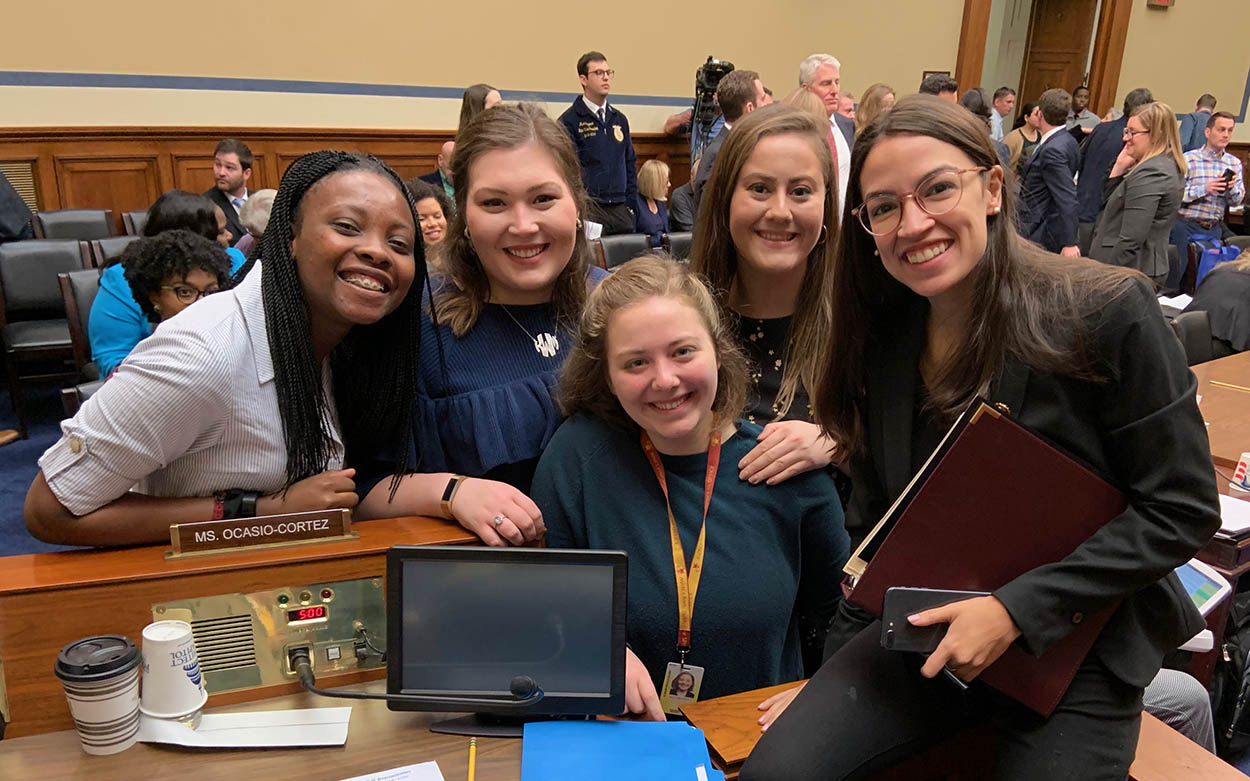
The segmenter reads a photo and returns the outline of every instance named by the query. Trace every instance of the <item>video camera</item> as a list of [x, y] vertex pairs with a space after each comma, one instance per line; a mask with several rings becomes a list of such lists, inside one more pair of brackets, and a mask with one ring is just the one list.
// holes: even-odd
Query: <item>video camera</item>
[[718, 60], [709, 55], [707, 61], [696, 70], [695, 83], [695, 101], [692, 114], [691, 133], [693, 138], [692, 149], [692, 162], [700, 156], [703, 149], [710, 140], [710, 130], [717, 117], [715, 97], [716, 88], [725, 75], [734, 70], [733, 63]]

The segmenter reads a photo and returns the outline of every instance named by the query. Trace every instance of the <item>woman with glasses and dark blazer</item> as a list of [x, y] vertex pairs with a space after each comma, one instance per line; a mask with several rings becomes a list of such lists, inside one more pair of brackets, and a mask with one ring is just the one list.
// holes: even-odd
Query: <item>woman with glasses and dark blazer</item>
[[1173, 112], [1166, 104], [1154, 102], [1138, 108], [1129, 119], [1124, 132], [1124, 147], [1114, 164], [1104, 188], [1104, 207], [1095, 228], [1089, 251], [1090, 256], [1107, 264], [1137, 269], [1147, 276], [1160, 288], [1166, 283], [1169, 271], [1169, 232], [1182, 200], [1187, 169]]
[[[843, 602], [830, 630], [825, 663], [764, 734], [742, 769], [741, 779], [861, 777], [891, 765], [973, 724], [991, 724], [994, 779], [1125, 778], [1135, 753], [1145, 686], [1157, 675], [1163, 658], [1205, 625], [1172, 570], [1192, 557], [1219, 527], [1219, 510], [1205, 431], [1181, 348], [1161, 316], [1151, 284], [1134, 272], [1047, 253], [1020, 238], [1013, 225], [1014, 200], [982, 123], [958, 106], [922, 94], [904, 99], [858, 138], [851, 160], [849, 198], [834, 276], [834, 325], [824, 374], [815, 397], [817, 421], [848, 450], [854, 483], [851, 516], [882, 518], [956, 417], [977, 395], [1007, 406], [1013, 418], [1082, 461], [1124, 490], [1128, 506], [1062, 560], [1023, 573], [990, 594], [911, 615], [914, 625], [947, 625], [942, 641], [929, 657], [882, 649], [878, 621]], [[1014, 642], [1036, 657], [1056, 646], [1084, 618], [1106, 608], [1111, 616], [1051, 716], [1044, 717], [976, 680]], [[940, 675], [944, 667], [967, 688]]]

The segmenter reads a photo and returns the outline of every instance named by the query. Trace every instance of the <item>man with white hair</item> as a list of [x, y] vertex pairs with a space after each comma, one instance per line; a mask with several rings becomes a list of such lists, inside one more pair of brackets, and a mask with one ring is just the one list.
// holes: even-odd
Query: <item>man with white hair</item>
[[839, 132], [831, 132], [829, 139], [838, 181], [839, 209], [845, 202], [849, 181], [850, 153], [854, 138], [854, 122], [837, 112], [840, 88], [840, 62], [834, 57], [826, 53], [815, 53], [806, 58], [799, 66], [799, 86], [814, 94], [822, 100], [830, 117], [831, 129], [836, 128]]

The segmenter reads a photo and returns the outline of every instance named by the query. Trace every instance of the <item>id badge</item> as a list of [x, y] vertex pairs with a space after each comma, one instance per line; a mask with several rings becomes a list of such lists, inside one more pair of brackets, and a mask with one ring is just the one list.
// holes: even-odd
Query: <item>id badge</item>
[[665, 714], [681, 716], [680, 707], [697, 701], [704, 675], [704, 668], [697, 666], [672, 662], [667, 664], [666, 671], [660, 693], [660, 701]]

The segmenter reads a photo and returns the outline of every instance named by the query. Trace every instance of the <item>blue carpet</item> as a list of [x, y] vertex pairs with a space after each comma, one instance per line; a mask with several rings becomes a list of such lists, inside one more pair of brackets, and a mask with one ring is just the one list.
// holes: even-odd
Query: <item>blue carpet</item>
[[[37, 460], [60, 436], [59, 424], [64, 411], [59, 395], [62, 384], [58, 382], [26, 384], [24, 396], [27, 404], [29, 440], [16, 440], [0, 447], [0, 556], [63, 550], [68, 548], [43, 543], [31, 536], [25, 527], [23, 510], [26, 493], [38, 470]], [[12, 409], [6, 385], [0, 392], [0, 430], [18, 428]]]

